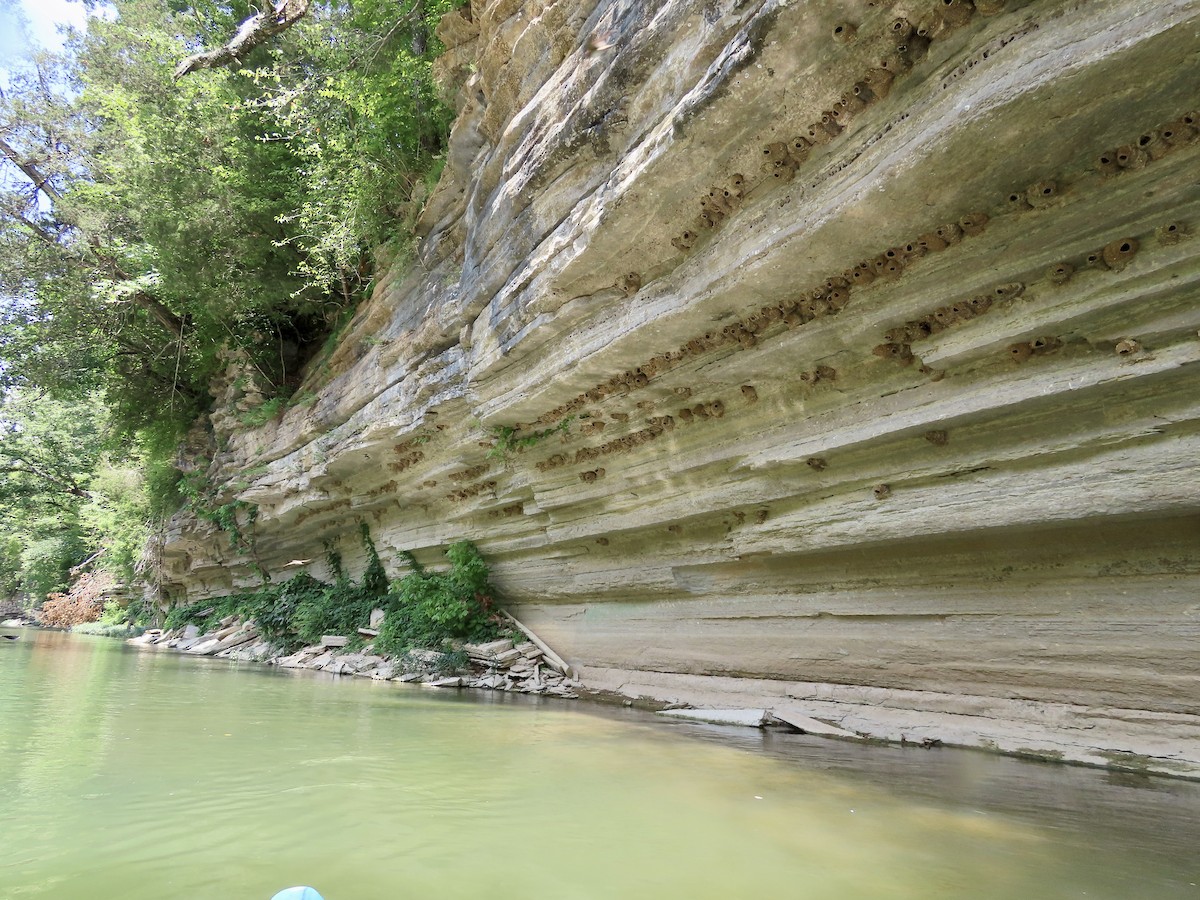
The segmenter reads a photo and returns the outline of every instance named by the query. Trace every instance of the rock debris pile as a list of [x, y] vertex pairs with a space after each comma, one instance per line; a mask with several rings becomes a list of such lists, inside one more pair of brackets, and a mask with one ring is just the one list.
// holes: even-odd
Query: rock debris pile
[[561, 660], [549, 656], [531, 641], [516, 643], [509, 638], [481, 644], [463, 644], [449, 651], [411, 650], [396, 658], [374, 653], [371, 643], [352, 650], [349, 637], [323, 636], [321, 642], [283, 656], [260, 635], [253, 620], [243, 622], [227, 616], [216, 630], [202, 635], [196, 625], [165, 631], [152, 629], [129, 643], [174, 650], [188, 654], [260, 662], [285, 668], [318, 670], [338, 675], [350, 675], [444, 688], [476, 688], [577, 699], [579, 682]]

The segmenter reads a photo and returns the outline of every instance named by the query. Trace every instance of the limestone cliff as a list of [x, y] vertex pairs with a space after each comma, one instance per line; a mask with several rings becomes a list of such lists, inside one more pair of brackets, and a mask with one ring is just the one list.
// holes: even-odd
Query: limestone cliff
[[[409, 548], [425, 559], [450, 540], [471, 537], [487, 554], [512, 609], [596, 686], [648, 697], [807, 714], [864, 736], [954, 743], [1200, 776], [1200, 476], [1197, 472], [1200, 339], [1200, 141], [1200, 3], [1193, 0], [927, 0], [860, 2], [760, 0], [481, 0], [443, 23], [443, 72], [459, 106], [446, 169], [421, 214], [413, 257], [390, 266], [325, 369], [308, 377], [316, 400], [257, 430], [232, 433], [209, 473], [258, 509], [257, 558], [277, 578], [343, 535], [352, 554], [357, 521], [367, 521], [386, 561]], [[255, 580], [245, 561], [203, 522], [178, 521], [163, 552], [167, 583], [176, 598], [203, 598]]]

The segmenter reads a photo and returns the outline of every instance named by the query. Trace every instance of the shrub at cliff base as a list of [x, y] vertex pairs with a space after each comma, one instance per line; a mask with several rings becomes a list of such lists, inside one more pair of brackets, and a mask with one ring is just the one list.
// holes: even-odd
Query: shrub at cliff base
[[506, 630], [494, 610], [494, 600], [487, 566], [477, 548], [467, 540], [450, 545], [446, 553], [452, 567], [446, 572], [431, 572], [420, 565], [409, 552], [404, 555], [412, 571], [393, 584], [386, 609], [386, 617], [374, 645], [379, 652], [395, 656], [415, 648], [444, 649], [452, 641], [482, 641], [500, 637]]
[[319, 642], [323, 635], [344, 635], [359, 643], [358, 629], [368, 626], [372, 609], [383, 608], [387, 614], [374, 645], [378, 653], [398, 656], [412, 649], [452, 650], [454, 642], [490, 640], [504, 635], [508, 630], [495, 611], [487, 564], [473, 544], [460, 540], [445, 551], [451, 568], [444, 572], [430, 572], [409, 553], [403, 554], [412, 571], [391, 585], [368, 533], [364, 528], [363, 539], [369, 562], [360, 582], [354, 583], [344, 572], [339, 553], [328, 551], [328, 561], [336, 580], [325, 584], [304, 572], [283, 583], [265, 585], [257, 591], [235, 594], [198, 604], [174, 607], [166, 618], [166, 629], [193, 624], [203, 632], [214, 631], [222, 620], [232, 615], [242, 620], [255, 619], [260, 635], [279, 650], [287, 651]]
[[382, 597], [340, 578], [331, 585], [302, 573], [283, 583], [265, 585], [257, 591], [233, 594], [188, 606], [176, 606], [167, 616], [164, 627], [171, 630], [193, 624], [204, 634], [217, 630], [220, 622], [230, 616], [245, 621], [253, 619], [262, 638], [279, 650], [290, 651], [307, 644], [317, 643], [322, 635], [337, 634], [356, 637], [358, 628], [367, 625], [371, 610], [382, 603]]

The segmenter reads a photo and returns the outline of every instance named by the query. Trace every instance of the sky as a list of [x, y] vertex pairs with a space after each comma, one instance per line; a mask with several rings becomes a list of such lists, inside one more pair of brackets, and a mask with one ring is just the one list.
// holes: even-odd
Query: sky
[[59, 25], [68, 25], [83, 28], [86, 20], [86, 11], [81, 3], [68, 0], [0, 0], [0, 68], [8, 68], [30, 51], [31, 45], [50, 50], [61, 49], [63, 36], [58, 32]]

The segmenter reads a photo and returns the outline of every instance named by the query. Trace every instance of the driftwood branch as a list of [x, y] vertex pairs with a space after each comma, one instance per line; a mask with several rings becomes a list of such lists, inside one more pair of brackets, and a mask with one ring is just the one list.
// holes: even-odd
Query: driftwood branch
[[253, 49], [294, 25], [307, 13], [310, 0], [279, 0], [273, 4], [264, 2], [265, 9], [242, 22], [233, 38], [222, 47], [190, 56], [180, 62], [175, 68], [173, 78], [177, 80], [194, 71], [221, 67], [239, 61]]

